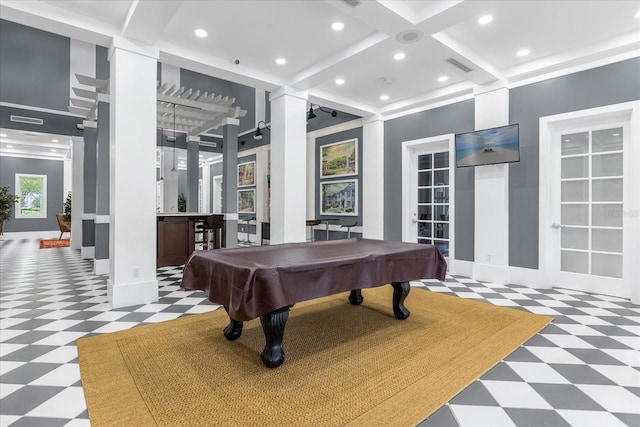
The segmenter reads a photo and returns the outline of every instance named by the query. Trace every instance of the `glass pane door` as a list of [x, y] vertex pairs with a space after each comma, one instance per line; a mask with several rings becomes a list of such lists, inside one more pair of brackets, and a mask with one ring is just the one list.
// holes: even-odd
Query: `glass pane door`
[[560, 194], [561, 233], [560, 238], [560, 270], [566, 272], [602, 276], [622, 279], [623, 263], [623, 127], [608, 128], [561, 135], [560, 165], [561, 167]]
[[449, 163], [449, 152], [441, 152], [418, 155], [418, 193], [417, 220], [418, 224], [417, 233], [417, 243], [433, 244], [438, 247], [443, 256], [449, 257], [449, 178], [450, 174]]

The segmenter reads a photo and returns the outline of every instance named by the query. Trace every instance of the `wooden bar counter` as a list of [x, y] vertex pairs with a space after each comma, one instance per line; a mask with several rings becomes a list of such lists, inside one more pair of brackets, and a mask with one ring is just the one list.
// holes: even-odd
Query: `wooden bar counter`
[[157, 267], [176, 265], [180, 265], [184, 264], [195, 249], [196, 239], [196, 224], [204, 222], [211, 213], [186, 212], [188, 213], [157, 213]]

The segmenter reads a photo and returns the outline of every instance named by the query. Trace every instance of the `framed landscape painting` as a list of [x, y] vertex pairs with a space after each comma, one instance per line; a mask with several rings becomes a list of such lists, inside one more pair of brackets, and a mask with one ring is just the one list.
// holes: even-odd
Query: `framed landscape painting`
[[255, 160], [250, 162], [242, 163], [237, 165], [238, 171], [238, 187], [252, 186], [255, 185]]
[[357, 198], [358, 179], [351, 179], [345, 180], [325, 182], [320, 182], [320, 215], [333, 215], [358, 216], [357, 207]]
[[321, 146], [320, 149], [320, 178], [324, 178], [342, 176], [357, 175], [358, 153], [358, 138], [347, 140]]
[[247, 189], [245, 190], [238, 190], [238, 213], [255, 213], [255, 189]]

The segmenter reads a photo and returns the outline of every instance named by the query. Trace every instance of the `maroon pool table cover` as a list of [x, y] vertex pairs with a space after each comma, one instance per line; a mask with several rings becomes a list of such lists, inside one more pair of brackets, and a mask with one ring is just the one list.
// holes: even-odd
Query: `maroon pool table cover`
[[195, 251], [185, 265], [181, 287], [188, 290], [202, 290], [208, 293], [208, 299], [214, 303], [223, 305], [232, 319], [242, 321], [254, 319], [275, 310], [300, 302], [351, 290], [375, 287], [390, 283], [432, 278], [444, 280], [447, 266], [444, 258], [435, 246], [428, 245], [356, 238], [343, 240], [294, 243], [256, 247]]

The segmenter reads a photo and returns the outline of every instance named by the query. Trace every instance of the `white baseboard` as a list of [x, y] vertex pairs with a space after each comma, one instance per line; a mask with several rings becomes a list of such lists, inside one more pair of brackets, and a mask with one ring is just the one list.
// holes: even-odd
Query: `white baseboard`
[[510, 266], [508, 267], [509, 275], [509, 283], [512, 284], [525, 286], [538, 289], [551, 289], [551, 283], [540, 270]]
[[127, 306], [145, 304], [151, 303], [158, 300], [158, 281], [154, 280], [142, 282], [138, 282], [126, 283], [114, 285], [111, 280], [107, 280], [107, 290], [109, 303], [113, 309]]
[[[60, 237], [60, 230], [48, 230], [46, 231], [40, 231], [18, 232], [4, 232], [2, 236], [1, 235], [2, 240], [8, 240], [31, 239], [52, 239]], [[68, 238], [70, 233], [65, 233], [64, 238]]]
[[448, 266], [448, 273], [452, 275], [456, 275], [465, 276], [471, 278], [473, 275], [473, 269], [474, 263], [470, 261], [459, 260], [453, 259], [449, 259]]
[[104, 275], [109, 273], [109, 265], [110, 267], [109, 259], [97, 259], [95, 260], [94, 261], [94, 274], [97, 275]]
[[508, 284], [508, 271], [506, 266], [495, 265], [476, 263], [474, 263], [473, 276], [471, 277], [475, 280], [489, 282], [499, 284]]
[[88, 247], [83, 247], [85, 246], [81, 247], [81, 258], [86, 259], [94, 259], [95, 257], [95, 248], [94, 246]]

